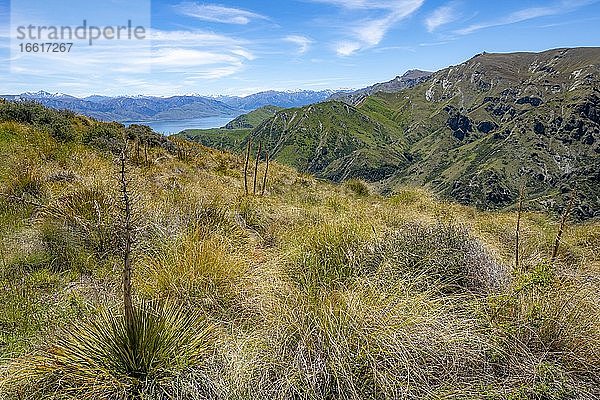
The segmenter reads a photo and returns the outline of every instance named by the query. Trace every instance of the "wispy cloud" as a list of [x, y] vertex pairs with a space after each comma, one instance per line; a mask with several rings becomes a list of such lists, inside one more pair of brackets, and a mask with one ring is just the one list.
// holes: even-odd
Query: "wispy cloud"
[[484, 29], [499, 26], [513, 24], [533, 19], [547, 16], [558, 15], [570, 12], [582, 7], [596, 2], [597, 1], [585, 0], [565, 0], [548, 6], [527, 8], [516, 11], [502, 18], [474, 24], [458, 30], [454, 33], [461, 35], [466, 35]]
[[363, 0], [311, 0], [314, 2], [325, 3], [340, 7], [349, 10], [360, 10], [362, 15], [366, 10], [372, 11], [384, 12], [384, 16], [380, 16], [376, 18], [364, 18], [353, 21], [349, 21], [348, 24], [355, 27], [350, 30], [350, 37], [338, 42], [334, 47], [337, 54], [341, 56], [349, 56], [361, 50], [373, 47], [379, 44], [384, 38], [388, 31], [398, 23], [418, 10], [423, 4], [425, 0], [401, 0], [385, 1]]
[[450, 3], [440, 7], [435, 10], [427, 17], [425, 21], [425, 25], [428, 31], [431, 32], [444, 25], [448, 24], [457, 20], [459, 16], [457, 12], [455, 3]]
[[171, 45], [174, 43], [181, 47], [196, 46], [240, 46], [246, 44], [246, 41], [237, 39], [232, 37], [216, 33], [197, 30], [193, 31], [166, 31], [153, 29], [150, 33], [150, 38], [155, 46], [159, 46], [164, 43], [168, 43]]
[[340, 56], [349, 56], [361, 49], [361, 44], [356, 42], [351, 42], [345, 41], [347, 42], [341, 42], [336, 44], [336, 49], [335, 47], [336, 53]]
[[283, 40], [287, 42], [292, 43], [298, 46], [298, 54], [302, 55], [306, 53], [310, 48], [310, 47], [313, 42], [314, 41], [305, 36], [299, 35], [290, 35], [286, 37]]
[[[42, 53], [25, 57], [21, 56], [12, 65], [11, 74], [18, 74], [34, 88], [37, 82], [45, 79], [54, 82], [56, 91], [60, 91], [60, 85], [65, 86], [66, 78], [73, 79], [83, 86], [71, 88], [77, 93], [92, 93], [96, 82], [103, 82], [102, 90], [106, 92], [151, 93], [171, 93], [185, 91], [192, 87], [203, 87], [207, 82], [234, 75], [245, 69], [248, 62], [256, 58], [249, 42], [225, 35], [201, 31], [173, 31], [151, 30], [148, 35], [150, 40], [134, 43], [99, 40], [95, 46], [77, 46], [76, 52], [58, 57]], [[42, 71], [38, 65], [45, 65]], [[0, 79], [1, 84], [7, 83]]]
[[375, 0], [308, 0], [317, 3], [323, 3], [345, 8], [350, 9], [391, 9], [404, 7], [405, 3], [410, 3], [410, 1], [400, 0], [379, 1]]
[[245, 25], [256, 19], [269, 20], [266, 16], [253, 12], [238, 8], [228, 7], [212, 4], [202, 4], [190, 2], [185, 2], [175, 6], [175, 9], [181, 14], [199, 19], [205, 21], [229, 24]]
[[153, 52], [152, 59], [152, 63], [153, 67], [196, 67], [210, 65], [226, 64], [230, 66], [235, 66], [241, 63], [240, 58], [230, 54], [190, 49], [170, 48], [164, 48]]

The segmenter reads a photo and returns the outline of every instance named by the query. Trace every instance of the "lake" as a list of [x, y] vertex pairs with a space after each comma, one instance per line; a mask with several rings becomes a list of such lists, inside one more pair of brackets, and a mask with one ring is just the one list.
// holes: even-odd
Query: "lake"
[[208, 117], [195, 119], [177, 120], [144, 121], [127, 121], [123, 123], [127, 126], [133, 124], [146, 125], [152, 128], [155, 132], [167, 135], [175, 134], [188, 129], [206, 129], [222, 127], [238, 116], [233, 114], [232, 116], [218, 117]]

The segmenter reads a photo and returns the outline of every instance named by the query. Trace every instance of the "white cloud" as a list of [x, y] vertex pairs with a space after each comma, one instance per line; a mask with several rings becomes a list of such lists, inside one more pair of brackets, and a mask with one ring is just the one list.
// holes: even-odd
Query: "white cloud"
[[284, 41], [292, 43], [298, 46], [298, 52], [300, 55], [304, 54], [309, 50], [311, 45], [313, 42], [312, 40], [304, 36], [298, 35], [289, 35], [283, 39]]
[[398, 18], [394, 15], [391, 15], [385, 18], [373, 20], [368, 20], [361, 23], [357, 28], [353, 29], [356, 36], [364, 45], [371, 46], [379, 44], [382, 40], [389, 29], [397, 22]]
[[428, 16], [425, 21], [426, 28], [429, 32], [433, 32], [438, 28], [454, 21], [459, 17], [456, 12], [456, 8], [454, 4], [447, 4], [449, 5], [442, 6], [433, 11], [433, 13]]
[[411, 1], [401, 0], [375, 1], [373, 0], [311, 0], [312, 2], [323, 3], [345, 8], [350, 9], [397, 9], [405, 7], [408, 3], [412, 3]]
[[216, 22], [228, 24], [246, 25], [253, 20], [260, 19], [267, 20], [268, 18], [260, 14], [242, 9], [211, 4], [201, 4], [190, 2], [184, 2], [174, 7], [182, 14], [202, 20], [212, 22]]
[[341, 42], [336, 45], [336, 53], [340, 56], [349, 56], [361, 49], [361, 44], [356, 42]]
[[211, 32], [199, 31], [166, 31], [153, 29], [149, 36], [152, 41], [154, 46], [159, 46], [163, 43], [177, 43], [178, 46], [212, 46], [242, 45], [247, 42], [227, 36]]
[[239, 58], [229, 54], [198, 50], [173, 48], [165, 48], [154, 52], [152, 56], [152, 65], [161, 67], [191, 67], [220, 64], [238, 64], [242, 61]]
[[474, 24], [462, 29], [457, 30], [455, 33], [462, 35], [466, 35], [482, 29], [499, 26], [513, 24], [541, 17], [564, 14], [572, 11], [583, 6], [588, 5], [596, 1], [584, 0], [565, 0], [553, 5], [542, 7], [533, 7], [519, 10], [508, 15], [502, 18], [485, 22]]
[[350, 56], [358, 51], [376, 46], [383, 40], [388, 31], [398, 23], [418, 10], [423, 4], [425, 0], [400, 0], [386, 1], [364, 0], [311, 0], [314, 2], [325, 3], [351, 10], [359, 10], [363, 15], [366, 11], [375, 10], [379, 15], [383, 11], [386, 15], [375, 18], [364, 18], [352, 21], [347, 21], [345, 25], [349, 25], [355, 27], [350, 30], [351, 37], [336, 44], [335, 47], [336, 53], [341, 56]]
[[[148, 34], [148, 40], [133, 43], [101, 40], [93, 46], [76, 45], [72, 53], [57, 56], [42, 53], [35, 55], [19, 56], [12, 65], [10, 73], [0, 77], [0, 86], [15, 93], [43, 88], [53, 91], [68, 91], [76, 95], [83, 95], [99, 92], [103, 94], [119, 93], [172, 94], [187, 92], [192, 88], [199, 90], [217, 79], [234, 75], [243, 70], [250, 61], [256, 58], [251, 48], [252, 42], [221, 34], [202, 31], [173, 31], [151, 30]], [[42, 70], [38, 65], [45, 65]]]

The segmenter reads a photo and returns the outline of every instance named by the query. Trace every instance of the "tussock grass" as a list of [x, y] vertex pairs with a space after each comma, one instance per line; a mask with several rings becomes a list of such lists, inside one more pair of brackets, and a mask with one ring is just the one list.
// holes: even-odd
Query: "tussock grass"
[[359, 196], [369, 196], [370, 192], [370, 190], [368, 186], [364, 181], [357, 179], [350, 179], [346, 181], [345, 180], [344, 185], [345, 187], [355, 194]]
[[[243, 196], [242, 158], [199, 146], [133, 136], [150, 142], [148, 161], [136, 158], [129, 167], [137, 213], [134, 294], [141, 303], [135, 330], [125, 330], [121, 316], [114, 312], [119, 297], [118, 212], [113, 146], [119, 144], [122, 127], [112, 125], [90, 130], [97, 123], [88, 119], [70, 119], [73, 131], [40, 129], [39, 120], [19, 114], [20, 122], [0, 122], [0, 154], [5, 160], [0, 171], [0, 398], [17, 399], [291, 399], [600, 399], [600, 254], [600, 226], [597, 221], [567, 226], [555, 264], [548, 262], [558, 222], [543, 214], [524, 213], [521, 223], [521, 270], [513, 271], [515, 212], [484, 212], [439, 200], [423, 188], [405, 188], [388, 198], [357, 193], [346, 185], [333, 185], [272, 162], [265, 197]], [[17, 195], [22, 201], [10, 201], [7, 194]]]
[[392, 231], [379, 241], [372, 251], [374, 257], [371, 261], [383, 272], [397, 276], [410, 276], [420, 281], [426, 286], [441, 288], [446, 292], [462, 291], [481, 292], [490, 292], [499, 290], [507, 283], [509, 278], [507, 268], [498, 263], [488, 252], [481, 243], [474, 239], [464, 226], [440, 223], [432, 225], [425, 225], [421, 223], [408, 223], [399, 229]]
[[243, 280], [248, 271], [247, 263], [232, 255], [230, 245], [217, 236], [205, 237], [203, 233], [196, 231], [188, 236], [167, 245], [158, 253], [150, 254], [142, 259], [136, 269], [136, 284], [147, 297], [170, 298], [175, 298], [179, 301], [217, 312], [223, 312], [237, 306], [236, 300], [243, 291]]
[[44, 244], [48, 252], [53, 258], [52, 262], [54, 269], [63, 270], [72, 268], [86, 270], [91, 269], [89, 257], [104, 259], [112, 255], [117, 255], [120, 247], [120, 230], [118, 222], [118, 204], [101, 189], [84, 187], [57, 199], [40, 210], [37, 217]]
[[335, 222], [326, 221], [311, 227], [306, 227], [299, 237], [301, 241], [296, 248], [291, 249], [294, 253], [293, 260], [288, 267], [289, 276], [304, 290], [308, 292], [313, 292], [322, 288], [335, 288], [346, 284], [361, 273], [361, 254], [365, 249], [370, 234], [369, 229], [354, 223], [346, 224]]
[[267, 329], [261, 336], [263, 349], [255, 363], [252, 378], [244, 395], [249, 398], [275, 398], [279, 399], [306, 398], [312, 399], [335, 398], [347, 399], [420, 398], [434, 392], [443, 382], [460, 381], [463, 377], [477, 375], [484, 365], [487, 340], [477, 319], [435, 299], [435, 293], [423, 292], [412, 292], [408, 282], [399, 282], [385, 290], [365, 280], [350, 289], [325, 291], [316, 296], [296, 296], [283, 302], [274, 311]]

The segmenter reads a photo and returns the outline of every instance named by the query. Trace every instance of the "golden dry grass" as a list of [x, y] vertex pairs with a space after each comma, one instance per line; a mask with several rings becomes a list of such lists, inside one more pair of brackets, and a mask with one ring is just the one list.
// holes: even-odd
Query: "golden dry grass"
[[[522, 223], [522, 271], [513, 270], [515, 212], [483, 212], [437, 199], [424, 189], [407, 187], [388, 199], [356, 188], [323, 182], [272, 162], [265, 197], [243, 197], [243, 159], [188, 143], [185, 158], [152, 147], [148, 166], [133, 159], [128, 171], [135, 200], [136, 241], [134, 287], [137, 302], [166, 299], [204, 317], [214, 328], [216, 339], [204, 361], [171, 375], [168, 392], [176, 399], [357, 399], [442, 398], [585, 399], [600, 396], [600, 254], [600, 225], [596, 222], [568, 226], [556, 264], [548, 263], [557, 223], [545, 215], [525, 212]], [[36, 354], [45, 353], [63, 334], [103, 309], [118, 307], [120, 262], [116, 243], [119, 213], [115, 163], [112, 156], [80, 144], [60, 144], [47, 135], [20, 124], [4, 123], [0, 125], [1, 181], [0, 214], [2, 285], [0, 317], [0, 397], [28, 399], [27, 386], [48, 378], [21, 367]], [[76, 382], [37, 393], [35, 398], [76, 398]], [[97, 398], [118, 398], [101, 388]], [[164, 398], [148, 388], [146, 398]], [[50, 367], [49, 375], [60, 372], [60, 367]]]

